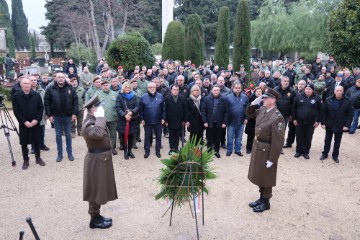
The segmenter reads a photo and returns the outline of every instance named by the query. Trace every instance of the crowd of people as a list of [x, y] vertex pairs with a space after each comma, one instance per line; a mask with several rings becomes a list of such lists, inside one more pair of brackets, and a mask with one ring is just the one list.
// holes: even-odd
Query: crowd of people
[[[306, 65], [302, 58], [298, 62], [282, 64], [278, 61], [259, 64], [254, 61], [251, 66], [251, 73], [247, 73], [243, 65], [239, 66], [241, 71], [236, 72], [230, 63], [225, 70], [216, 65], [197, 67], [189, 61], [185, 61], [183, 65], [177, 61], [158, 62], [151, 68], [135, 66], [134, 70], [126, 71], [120, 65], [114, 73], [104, 60], [99, 60], [95, 76], [85, 67], [80, 75], [71, 59], [65, 67], [65, 72], [53, 73], [51, 83], [48, 74], [25, 76], [20, 76], [11, 93], [14, 114], [19, 123], [20, 143], [24, 160], [22, 170], [29, 168], [29, 143], [37, 165], [46, 166], [41, 156], [41, 150], [48, 151], [49, 147], [45, 143], [45, 126], [48, 119], [55, 130], [57, 151], [56, 161], [61, 163], [64, 154], [62, 136], [65, 135], [66, 151], [69, 160], [73, 161], [72, 137], [83, 136], [88, 150], [84, 162], [84, 175], [83, 200], [89, 202], [88, 212], [91, 217], [89, 227], [105, 229], [112, 226], [112, 219], [100, 215], [100, 207], [110, 201], [117, 199], [117, 192], [112, 157], [118, 154], [116, 145], [118, 137], [124, 160], [134, 159], [135, 155], [131, 149], [138, 148], [137, 143], [144, 141], [144, 159], [149, 157], [155, 138], [155, 154], [160, 159], [163, 142], [162, 134], [169, 142], [168, 155], [178, 152], [180, 140], [184, 144], [188, 131], [190, 136], [214, 151], [216, 158], [221, 158], [220, 148], [226, 149], [226, 157], [235, 154], [241, 158], [243, 133], [247, 133], [246, 154], [251, 154], [248, 175], [248, 179], [259, 187], [260, 198], [248, 204], [257, 213], [269, 210], [272, 189], [276, 184], [278, 160], [283, 148], [290, 148], [296, 139], [295, 158], [303, 157], [309, 159], [314, 129], [321, 125], [325, 132], [324, 148], [319, 160], [325, 160], [329, 155], [333, 138], [332, 159], [339, 164], [339, 151], [343, 132], [354, 134], [358, 126], [360, 103], [360, 69], [340, 69], [331, 56], [329, 61], [324, 65], [319, 57], [312, 65]], [[144, 132], [144, 138], [139, 137], [142, 128]], [[285, 141], [285, 132], [288, 127], [288, 133]], [[84, 120], [85, 110], [87, 114]]]
[[[137, 149], [139, 142], [144, 141], [144, 158], [148, 158], [155, 138], [155, 154], [160, 159], [163, 137], [168, 138], [170, 148], [168, 154], [179, 151], [180, 142], [185, 141], [185, 137], [189, 132], [190, 138], [195, 137], [214, 151], [217, 158], [221, 157], [220, 148], [226, 149], [226, 157], [235, 154], [243, 157], [242, 143], [243, 133], [247, 133], [246, 153], [251, 154], [255, 135], [255, 119], [246, 114], [246, 109], [252, 101], [266, 92], [270, 87], [280, 94], [276, 104], [288, 127], [288, 133], [283, 148], [291, 148], [296, 138], [295, 158], [302, 156], [309, 160], [312, 138], [314, 129], [320, 125], [326, 130], [324, 151], [320, 159], [327, 159], [333, 135], [335, 140], [332, 157], [335, 162], [339, 162], [339, 148], [343, 132], [354, 133], [358, 127], [358, 119], [360, 111], [360, 68], [351, 69], [340, 69], [331, 55], [326, 64], [318, 57], [313, 64], [305, 64], [304, 59], [292, 63], [279, 61], [258, 63], [252, 62], [250, 74], [242, 64], [238, 73], [230, 63], [225, 69], [213, 64], [196, 66], [189, 61], [182, 63], [178, 61], [157, 61], [152, 68], [137, 66], [130, 70], [126, 70], [121, 66], [112, 71], [104, 59], [100, 60], [94, 75], [85, 66], [80, 74], [71, 58], [65, 66], [65, 71], [53, 74], [50, 82], [48, 74], [25, 76], [19, 76], [12, 90], [12, 97], [14, 112], [20, 126], [22, 151], [24, 160], [23, 169], [27, 169], [29, 165], [27, 145], [31, 143], [31, 153], [35, 154], [37, 164], [46, 165], [40, 156], [40, 150], [49, 150], [45, 143], [45, 124], [48, 119], [55, 129], [57, 150], [56, 161], [60, 162], [63, 158], [63, 150], [62, 135], [65, 135], [66, 151], [69, 160], [73, 162], [72, 138], [82, 135], [81, 131], [84, 114], [83, 104], [97, 94], [105, 111], [106, 124], [110, 135], [112, 155], [117, 155], [117, 138], [120, 143], [120, 149], [124, 151], [124, 159], [136, 158], [131, 149]], [[140, 131], [144, 131], [144, 139], [140, 137]]]

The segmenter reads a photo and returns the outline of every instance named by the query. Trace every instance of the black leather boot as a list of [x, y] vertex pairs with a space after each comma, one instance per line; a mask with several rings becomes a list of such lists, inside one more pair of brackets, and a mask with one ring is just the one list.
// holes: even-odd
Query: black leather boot
[[111, 222], [112, 224], [112, 218], [108, 218], [101, 215], [98, 216], [104, 221], [107, 222]]
[[127, 160], [129, 159], [128, 151], [127, 146], [124, 146], [124, 159]]
[[260, 192], [260, 198], [257, 200], [253, 202], [251, 202], [249, 203], [249, 207], [253, 208], [257, 206], [262, 202], [263, 198], [262, 199], [262, 195]]
[[90, 222], [89, 227], [93, 229], [94, 228], [98, 228], [103, 229], [110, 228], [112, 226], [112, 222], [106, 221], [99, 215], [91, 217], [91, 221]]
[[131, 150], [131, 146], [128, 146], [128, 150], [127, 154], [130, 158], [134, 159], [135, 157]]
[[260, 204], [253, 208], [253, 211], [256, 212], [262, 212], [266, 210], [269, 210], [270, 208], [270, 203], [268, 198], [263, 198], [263, 199]]

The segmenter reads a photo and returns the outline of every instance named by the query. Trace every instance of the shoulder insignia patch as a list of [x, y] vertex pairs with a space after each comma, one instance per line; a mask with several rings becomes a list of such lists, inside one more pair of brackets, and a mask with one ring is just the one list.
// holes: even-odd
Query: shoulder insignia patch
[[280, 122], [277, 124], [277, 127], [279, 131], [283, 130], [284, 126], [284, 123]]

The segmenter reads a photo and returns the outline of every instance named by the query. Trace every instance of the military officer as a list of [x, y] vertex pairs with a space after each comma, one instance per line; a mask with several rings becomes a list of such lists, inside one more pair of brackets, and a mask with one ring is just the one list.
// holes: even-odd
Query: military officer
[[116, 146], [116, 141], [117, 119], [117, 113], [115, 108], [117, 96], [118, 96], [118, 93], [110, 90], [110, 85], [109, 81], [105, 80], [101, 83], [102, 89], [102, 90], [98, 92], [98, 95], [102, 105], [105, 110], [105, 117], [107, 122], [106, 123], [109, 130], [111, 140], [112, 148], [112, 154], [117, 155]]
[[86, 90], [78, 85], [78, 81], [77, 78], [73, 77], [70, 81], [71, 84], [75, 90], [78, 97], [78, 113], [76, 117], [76, 121], [73, 121], [72, 124], [72, 138], [75, 138], [76, 129], [77, 129], [78, 135], [81, 136], [81, 132], [82, 124], [84, 116], [84, 111], [83, 106], [85, 99]]
[[[254, 212], [262, 212], [270, 209], [270, 204], [269, 200], [272, 196], [272, 189], [276, 184], [277, 163], [281, 152], [284, 141], [285, 127], [285, 122], [283, 117], [276, 107], [276, 101], [279, 97], [279, 93], [268, 87], [263, 95], [255, 99], [247, 109], [246, 113], [251, 118], [256, 118], [255, 134], [256, 138], [254, 139], [252, 152], [248, 175], [249, 180], [260, 188], [260, 198], [254, 202], [252, 202], [248, 205], [253, 209]], [[262, 101], [264, 106], [256, 110], [256, 105], [260, 104]]]
[[87, 108], [88, 113], [83, 123], [82, 130], [82, 135], [86, 142], [88, 150], [84, 162], [84, 173], [83, 200], [89, 202], [89, 208], [88, 212], [91, 217], [89, 228], [108, 228], [112, 226], [112, 218], [106, 218], [100, 215], [100, 207], [108, 202], [117, 199], [117, 193], [112, 158], [110, 136], [106, 124], [106, 119], [104, 116], [104, 109], [100, 106], [101, 102], [96, 94], [95, 96], [85, 103], [84, 108]]
[[92, 88], [91, 88], [86, 92], [86, 96], [84, 97], [86, 97], [85, 101], [87, 102], [88, 101], [97, 93], [102, 90], [101, 86], [102, 80], [101, 82], [101, 78], [100, 76], [96, 76], [93, 80], [93, 84]]

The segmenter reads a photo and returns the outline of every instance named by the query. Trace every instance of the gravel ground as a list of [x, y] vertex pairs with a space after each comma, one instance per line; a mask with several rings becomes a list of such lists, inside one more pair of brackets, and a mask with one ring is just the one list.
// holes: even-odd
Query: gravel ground
[[[160, 188], [156, 181], [162, 166], [153, 149], [148, 160], [143, 158], [143, 142], [138, 144], [140, 148], [134, 151], [136, 159], [125, 161], [121, 153], [113, 158], [119, 199], [102, 206], [102, 214], [113, 218], [113, 227], [106, 230], [90, 230], [89, 225], [88, 204], [82, 200], [83, 161], [86, 151], [85, 143], [82, 137], [76, 137], [73, 141], [75, 161], [71, 162], [66, 157], [59, 164], [55, 161], [56, 153], [55, 133], [48, 123], [46, 130], [46, 144], [50, 147], [50, 151], [42, 152], [42, 157], [47, 164], [44, 168], [36, 164], [32, 154], [29, 169], [25, 171], [21, 170], [22, 161], [21, 150], [16, 133], [11, 132], [10, 137], [17, 166], [12, 168], [6, 139], [3, 133], [0, 133], [0, 183], [1, 200], [0, 205], [0, 239], [18, 239], [20, 229], [25, 231], [24, 239], [34, 239], [25, 219], [30, 215], [41, 239], [189, 239], [196, 239], [195, 221], [193, 220], [188, 205], [174, 210], [173, 225], [169, 227], [169, 213], [162, 218], [167, 206], [165, 201], [155, 201], [154, 196], [159, 192]], [[205, 197], [205, 226], [199, 224], [200, 239], [356, 239], [360, 239], [360, 160], [358, 148], [360, 144], [359, 131], [352, 135], [344, 134], [340, 154], [340, 163], [336, 164], [330, 159], [319, 161], [323, 145], [324, 130], [319, 128], [315, 132], [309, 160], [293, 158], [295, 148], [285, 149], [279, 161], [277, 186], [273, 190], [273, 197], [271, 201], [271, 210], [263, 213], [255, 213], [247, 206], [249, 202], [258, 198], [258, 188], [247, 180], [247, 174], [250, 156], [244, 153], [244, 157], [232, 156], [226, 158], [224, 149], [221, 150], [222, 159], [215, 159], [212, 165], [218, 174], [218, 178], [207, 182], [209, 189], [209, 195]], [[168, 139], [163, 138], [164, 148], [161, 152], [164, 158], [168, 151]], [[245, 133], [243, 143], [247, 140]]]

